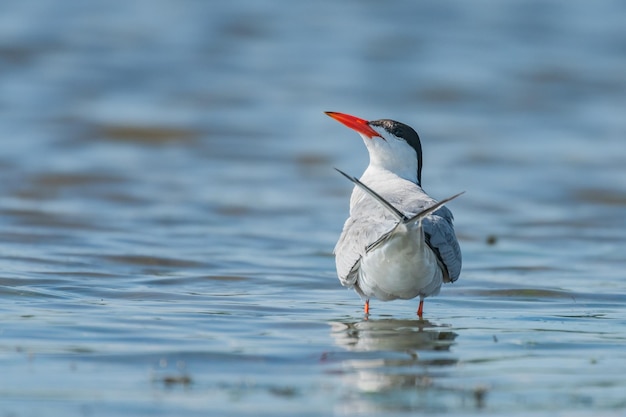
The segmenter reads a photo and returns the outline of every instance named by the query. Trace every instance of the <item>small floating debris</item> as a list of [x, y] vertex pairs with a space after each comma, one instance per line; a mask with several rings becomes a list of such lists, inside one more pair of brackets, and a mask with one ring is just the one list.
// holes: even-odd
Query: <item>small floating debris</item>
[[185, 386], [189, 386], [193, 382], [191, 377], [187, 375], [166, 375], [161, 377], [155, 378], [157, 380], [165, 385], [165, 386], [170, 387], [177, 385]]
[[485, 401], [487, 392], [488, 393], [489, 389], [488, 387], [483, 385], [479, 385], [474, 388], [473, 393], [475, 401], [476, 408], [481, 409], [485, 407]]

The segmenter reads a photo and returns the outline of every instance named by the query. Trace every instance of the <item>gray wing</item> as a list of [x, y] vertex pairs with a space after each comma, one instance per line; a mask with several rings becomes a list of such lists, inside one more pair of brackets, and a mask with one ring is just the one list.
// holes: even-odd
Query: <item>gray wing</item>
[[359, 202], [358, 206], [353, 208], [352, 213], [360, 213], [359, 217], [351, 216], [345, 222], [342, 233], [334, 249], [337, 272], [342, 286], [352, 287], [356, 282], [361, 258], [367, 252], [367, 247], [396, 226], [398, 222], [394, 216], [377, 201], [371, 198], [364, 198]]
[[437, 255], [446, 268], [447, 278], [444, 273], [444, 282], [454, 282], [459, 278], [462, 265], [462, 257], [460, 247], [457, 240], [453, 226], [453, 215], [447, 207], [442, 207], [430, 216], [426, 217], [422, 223], [424, 228], [427, 243]]
[[[351, 288], [356, 282], [362, 256], [366, 253], [369, 247], [394, 229], [398, 222], [397, 217], [380, 202], [359, 190], [355, 195], [354, 191], [351, 200], [354, 204], [351, 208], [351, 216], [346, 221], [340, 238], [334, 249], [337, 271], [341, 284]], [[442, 265], [444, 272], [444, 282], [456, 281], [460, 275], [461, 267], [461, 252], [454, 231], [452, 214], [445, 206], [424, 217], [422, 221], [427, 243], [436, 254]], [[393, 195], [381, 196], [406, 216], [411, 217], [436, 203], [433, 199], [426, 195], [420, 187], [408, 181], [402, 181]]]

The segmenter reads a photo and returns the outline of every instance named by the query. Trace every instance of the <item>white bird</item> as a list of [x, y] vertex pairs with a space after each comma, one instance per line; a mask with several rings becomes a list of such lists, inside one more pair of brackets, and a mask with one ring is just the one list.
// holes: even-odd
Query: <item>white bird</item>
[[442, 283], [453, 282], [459, 278], [462, 263], [461, 252], [453, 227], [453, 215], [444, 204], [463, 193], [438, 202], [425, 193], [421, 186], [422, 156], [421, 142], [416, 132], [408, 125], [388, 119], [369, 121], [343, 113], [325, 112], [331, 117], [359, 133], [367, 147], [370, 161], [360, 180], [338, 171], [355, 183], [350, 202], [350, 216], [345, 222], [342, 233], [334, 249], [338, 276], [342, 285], [354, 289], [365, 301], [364, 312], [369, 315], [369, 299], [374, 298], [384, 301], [420, 297], [417, 315], [422, 318], [424, 298], [439, 293]]

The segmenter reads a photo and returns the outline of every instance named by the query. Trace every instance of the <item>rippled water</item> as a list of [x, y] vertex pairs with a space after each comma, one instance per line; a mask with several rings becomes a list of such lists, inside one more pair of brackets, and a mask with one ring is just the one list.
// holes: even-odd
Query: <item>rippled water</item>
[[[0, 289], [0, 410], [3, 415], [253, 415], [258, 416], [467, 414], [620, 415], [626, 414], [626, 256], [626, 151], [626, 32], [624, 3], [568, 1], [534, 2], [329, 2], [247, 1], [226, 3], [157, 1], [110, 1], [99, 4], [4, 1], [0, 6]], [[416, 301], [372, 302], [372, 315], [365, 321], [359, 297], [339, 286], [331, 252], [346, 216], [350, 184], [332, 169], [336, 166], [358, 175], [367, 165], [367, 154], [358, 136], [324, 116], [324, 110], [342, 111], [371, 119], [390, 117], [413, 125], [421, 135], [425, 153], [424, 181], [427, 191], [439, 199], [465, 189], [466, 195], [450, 203], [464, 254], [462, 278], [425, 303], [425, 321], [415, 318]]]

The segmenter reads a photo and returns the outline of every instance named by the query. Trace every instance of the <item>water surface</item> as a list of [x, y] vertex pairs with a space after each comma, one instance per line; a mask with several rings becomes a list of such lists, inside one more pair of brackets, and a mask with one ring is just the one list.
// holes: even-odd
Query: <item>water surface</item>
[[[4, 415], [175, 415], [266, 416], [387, 415], [623, 415], [626, 409], [626, 275], [626, 155], [624, 151], [626, 94], [625, 6], [618, 1], [592, 5], [582, 1], [522, 2], [396, 2], [384, 5], [363, 1], [301, 3], [285, 1], [218, 3], [158, 1], [110, 1], [97, 6], [74, 2], [3, 2], [0, 8], [0, 245], [0, 409]], [[425, 151], [424, 185], [436, 199], [465, 190], [467, 194], [451, 203], [465, 260], [461, 279], [425, 302], [425, 321], [415, 318], [416, 301], [372, 302], [372, 314], [366, 321], [357, 295], [339, 286], [331, 252], [347, 213], [350, 184], [332, 169], [336, 166], [357, 176], [367, 165], [367, 154], [358, 136], [323, 115], [326, 110], [349, 112], [368, 119], [394, 118], [417, 128]]]

